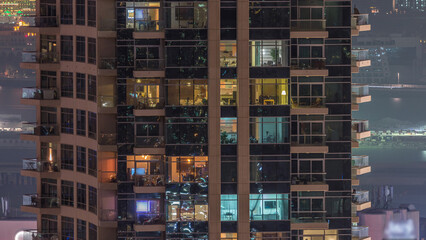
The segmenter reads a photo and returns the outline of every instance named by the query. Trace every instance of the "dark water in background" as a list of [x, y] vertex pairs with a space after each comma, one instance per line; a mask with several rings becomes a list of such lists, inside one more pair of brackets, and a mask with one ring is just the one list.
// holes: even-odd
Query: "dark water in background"
[[[358, 155], [369, 155], [370, 164], [372, 167], [372, 172], [358, 177], [361, 182], [361, 187], [366, 189], [372, 186], [385, 185], [390, 185], [394, 186], [394, 197], [392, 206], [397, 207], [403, 203], [413, 203], [420, 212], [421, 216], [426, 216], [426, 140], [424, 146], [420, 145], [417, 149], [391, 148], [364, 148], [354, 149], [353, 154]], [[354, 112], [353, 118], [360, 119], [370, 119], [370, 130], [398, 130], [403, 128], [408, 129], [426, 129], [426, 90], [418, 90], [386, 89], [375, 90], [369, 89], [372, 96], [372, 102], [361, 104], [359, 112]]]

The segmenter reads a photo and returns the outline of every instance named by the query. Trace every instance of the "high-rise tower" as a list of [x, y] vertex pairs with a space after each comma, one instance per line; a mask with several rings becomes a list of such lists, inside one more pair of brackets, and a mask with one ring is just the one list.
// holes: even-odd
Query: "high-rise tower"
[[358, 207], [352, 185], [351, 140], [365, 136], [352, 123], [351, 110], [361, 101], [365, 101], [364, 92], [352, 93], [351, 72], [363, 63], [351, 57], [351, 36], [366, 29], [367, 24], [357, 15], [352, 16], [351, 1], [301, 0], [268, 1], [232, 0], [182, 1], [40, 0], [37, 4], [36, 26], [29, 28], [38, 35], [37, 49], [23, 66], [37, 69], [37, 87], [23, 90], [23, 102], [37, 106], [37, 123], [32, 134], [22, 135], [37, 142], [37, 158], [27, 162], [23, 175], [37, 177], [37, 194], [25, 196], [23, 209], [38, 214], [38, 236], [47, 237], [58, 235], [62, 239], [241, 239], [350, 239], [353, 217], [352, 209]]

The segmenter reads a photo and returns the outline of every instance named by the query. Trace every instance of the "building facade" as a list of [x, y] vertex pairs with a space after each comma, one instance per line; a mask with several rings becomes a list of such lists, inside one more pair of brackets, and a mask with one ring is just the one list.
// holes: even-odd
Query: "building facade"
[[35, 68], [37, 72], [37, 87], [23, 90], [23, 102], [38, 106], [37, 123], [32, 134], [25, 134], [23, 138], [36, 140], [38, 156], [23, 173], [38, 178], [38, 194], [25, 196], [23, 209], [37, 214], [39, 222], [36, 233], [40, 236], [58, 235], [63, 239], [302, 239], [351, 239], [356, 211], [368, 207], [369, 202], [357, 197], [361, 193], [353, 190], [354, 181], [351, 147], [356, 146], [358, 140], [368, 136], [368, 124], [364, 121], [352, 121], [351, 110], [357, 110], [358, 104], [371, 99], [365, 86], [352, 87], [351, 74], [367, 63], [351, 55], [351, 37], [369, 29], [366, 15], [352, 15], [351, 1], [297, 0], [285, 1], [183, 1], [39, 0], [37, 4], [36, 27], [29, 27], [38, 33], [37, 51], [29, 53], [23, 66]]

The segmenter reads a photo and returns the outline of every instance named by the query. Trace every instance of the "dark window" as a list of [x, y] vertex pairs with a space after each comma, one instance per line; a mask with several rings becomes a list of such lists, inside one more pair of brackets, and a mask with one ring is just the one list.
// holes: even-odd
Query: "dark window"
[[87, 222], [83, 220], [77, 219], [77, 240], [84, 240], [88, 239], [86, 237]]
[[73, 109], [65, 108], [61, 108], [61, 132], [63, 133], [72, 134], [74, 133], [73, 128]]
[[73, 36], [61, 36], [61, 60], [66, 61], [73, 61]]
[[86, 136], [86, 111], [82, 110], [76, 110], [77, 114], [77, 135]]
[[64, 61], [72, 61], [73, 59], [73, 47], [72, 49], [73, 43], [73, 37], [71, 36], [61, 36], [61, 60]]
[[95, 239], [97, 239], [97, 226], [95, 224], [89, 223], [89, 238], [90, 240]]
[[68, 97], [73, 98], [73, 73], [71, 72], [61, 72], [61, 97]]
[[41, 217], [41, 228], [42, 232], [54, 233], [58, 233], [58, 226], [57, 217], [56, 215], [52, 215], [42, 214]]
[[86, 88], [86, 75], [81, 73], [77, 73], [76, 76], [77, 88], [76, 93], [76, 97], [81, 99], [85, 99], [86, 97], [86, 92], [85, 94]]
[[49, 89], [56, 88], [56, 72], [52, 71], [41, 71], [40, 77], [41, 83], [41, 88], [44, 89]]
[[76, 24], [79, 25], [85, 25], [85, 0], [76, 0]]
[[86, 186], [85, 184], [77, 183], [77, 208], [78, 208], [86, 210]]
[[86, 148], [78, 146], [77, 147], [77, 171], [81, 172], [86, 173]]
[[70, 206], [73, 207], [74, 205], [74, 191], [73, 182], [71, 181], [66, 181], [62, 180], [61, 183], [61, 204], [66, 206]]
[[57, 123], [57, 109], [54, 107], [46, 107], [42, 106], [40, 109], [41, 120], [41, 124], [51, 125], [51, 124], [53, 125]]
[[97, 93], [96, 86], [96, 76], [92, 75], [88, 75], [88, 100], [95, 102], [96, 102], [96, 97]]
[[76, 61], [81, 62], [85, 62], [86, 51], [85, 46], [85, 37], [77, 36], [76, 39]]
[[61, 226], [62, 240], [70, 240], [74, 239], [74, 220], [75, 219], [63, 216], [61, 218]]
[[73, 170], [74, 151], [73, 145], [61, 144], [61, 169]]
[[95, 213], [96, 215], [97, 211], [97, 189], [93, 187], [89, 186], [89, 211]]
[[94, 139], [96, 139], [97, 129], [96, 113], [90, 112], [88, 112], [88, 137]]
[[96, 27], [96, 0], [88, 0], [87, 17], [88, 15], [88, 26]]
[[95, 150], [89, 149], [88, 150], [88, 174], [96, 177], [97, 175], [97, 152]]
[[61, 12], [61, 24], [73, 24], [73, 11], [72, 0], [61, 0], [61, 8], [60, 6]]
[[94, 38], [88, 38], [88, 63], [95, 64], [96, 64], [96, 39]]

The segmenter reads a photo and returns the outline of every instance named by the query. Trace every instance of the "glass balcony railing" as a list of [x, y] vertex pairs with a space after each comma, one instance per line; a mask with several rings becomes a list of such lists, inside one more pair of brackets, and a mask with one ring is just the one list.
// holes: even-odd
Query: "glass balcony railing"
[[35, 229], [33, 230], [23, 230], [22, 233], [20, 240], [48, 240], [59, 239], [59, 237], [58, 233], [43, 233], [39, 232]]
[[326, 219], [326, 213], [324, 212], [305, 212], [307, 213], [299, 212], [293, 212], [291, 216], [291, 222], [294, 223], [314, 223], [327, 222]]
[[137, 224], [144, 225], [152, 225], [165, 224], [165, 214], [159, 213], [137, 213]]
[[291, 69], [298, 70], [318, 70], [325, 69], [325, 58], [315, 58], [313, 59], [291, 59]]
[[108, 57], [110, 58], [105, 57], [101, 57], [99, 63], [98, 67], [99, 69], [108, 70], [112, 70], [116, 69], [116, 58], [114, 57]]
[[102, 18], [100, 18], [99, 25], [99, 31], [115, 31], [116, 29], [116, 19]]
[[325, 31], [326, 29], [326, 20], [322, 19], [307, 19], [305, 20], [292, 20], [291, 23], [291, 30], [294, 31]]
[[117, 182], [117, 178], [116, 175], [117, 177], [116, 171], [100, 171], [101, 181], [103, 183], [115, 183]]
[[98, 143], [100, 144], [98, 145], [116, 145], [117, 141], [117, 137], [116, 133], [100, 133], [98, 139], [99, 139]]
[[325, 97], [319, 96], [317, 97], [303, 97], [293, 98], [291, 99], [291, 103], [293, 108], [321, 108], [325, 107]]
[[164, 98], [138, 98], [134, 97], [132, 100], [132, 105], [133, 105], [135, 109], [141, 110], [146, 109], [163, 109], [165, 105], [165, 101]]
[[369, 50], [367, 49], [352, 49], [351, 53], [352, 55], [352, 59], [355, 59], [357, 61], [364, 61], [369, 60]]
[[101, 209], [100, 213], [100, 217], [101, 221], [117, 221], [117, 210], [113, 209]]
[[164, 70], [164, 59], [136, 59], [135, 62], [135, 71], [159, 71]]
[[24, 87], [26, 88], [22, 88], [22, 99], [27, 99], [46, 100], [53, 100], [58, 99], [57, 89], [42, 89], [34, 87]]
[[142, 187], [153, 187], [164, 186], [165, 182], [165, 180], [164, 175], [135, 175], [134, 178], [135, 182], [135, 186]]
[[352, 195], [352, 202], [356, 204], [362, 204], [368, 202], [369, 202], [369, 191], [354, 191], [354, 193]]
[[52, 161], [53, 162], [47, 161], [41, 161], [37, 159], [31, 159], [27, 158], [29, 159], [23, 159], [23, 166], [22, 170], [25, 170], [39, 172], [58, 172], [59, 170], [57, 163]]
[[297, 3], [298, 6], [324, 6], [324, 0], [299, 0]]
[[136, 32], [157, 32], [162, 31], [164, 27], [164, 23], [162, 21], [156, 20], [135, 20], [135, 28], [134, 28]]
[[26, 134], [38, 136], [58, 136], [59, 134], [59, 130], [57, 125], [55, 124], [49, 124], [37, 125], [37, 123], [23, 123], [25, 124], [30, 127], [28, 128], [33, 130], [32, 131], [26, 132]]
[[306, 174], [300, 173], [298, 174], [293, 174], [291, 180], [292, 178], [291, 184], [294, 185], [298, 185], [317, 184], [325, 184], [325, 177], [326, 173], [310, 173]]
[[352, 16], [355, 20], [355, 22], [357, 26], [362, 25], [369, 25], [369, 14], [352, 14]]
[[59, 198], [57, 197], [45, 196], [47, 197], [42, 196], [38, 196], [38, 194], [26, 194], [24, 195], [23, 196], [23, 206], [27, 206], [39, 208], [58, 208], [60, 204], [59, 203]]
[[98, 96], [98, 106], [104, 108], [112, 108], [116, 107], [116, 97], [114, 96], [108, 96], [102, 95], [104, 96]]
[[295, 146], [325, 146], [325, 144], [326, 136], [322, 135], [302, 135], [300, 136], [292, 136], [291, 139], [291, 144]]
[[352, 167], [359, 167], [357, 168], [368, 167], [369, 165], [369, 156], [363, 155], [353, 155], [352, 158]]
[[143, 137], [137, 136], [136, 139], [135, 147], [138, 148], [163, 148], [165, 145], [165, 141], [163, 136], [147, 137]]
[[352, 237], [358, 238], [359, 239], [363, 239], [369, 237], [369, 232], [368, 227], [360, 226], [353, 226], [352, 229]]
[[369, 131], [369, 124], [368, 120], [352, 120], [352, 128], [353, 132], [358, 133], [366, 132]]
[[57, 53], [55, 52], [47, 52], [43, 53], [34, 51], [25, 51], [27, 52], [22, 52], [22, 62], [25, 63], [38, 63], [42, 64], [59, 63], [59, 57]]
[[371, 95], [369, 93], [369, 86], [365, 84], [352, 84], [352, 95], [355, 96], [359, 97]]
[[58, 20], [58, 16], [32, 16], [28, 18], [32, 19], [29, 21], [29, 26], [32, 27], [58, 27], [59, 22]]

